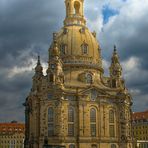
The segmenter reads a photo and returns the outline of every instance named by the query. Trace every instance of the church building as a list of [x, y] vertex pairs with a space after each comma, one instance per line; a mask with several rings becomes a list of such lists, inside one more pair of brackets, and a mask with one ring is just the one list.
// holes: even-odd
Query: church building
[[66, 17], [64, 21], [64, 25], [59, 32], [53, 34], [53, 39], [48, 52], [49, 58], [48, 63], [47, 74], [43, 76], [43, 69], [39, 56], [35, 69], [35, 73], [33, 77], [32, 87], [24, 105], [25, 105], [25, 117], [26, 123], [25, 144], [25, 148], [102, 148], [133, 148], [131, 117], [132, 111], [131, 112], [132, 98], [126, 87], [122, 74], [122, 70], [116, 48], [114, 47], [109, 70], [109, 76], [104, 76], [104, 71], [102, 64], [101, 49], [96, 37], [96, 33], [89, 30], [86, 25], [86, 21], [84, 15], [84, 0], [65, 0], [66, 12]]

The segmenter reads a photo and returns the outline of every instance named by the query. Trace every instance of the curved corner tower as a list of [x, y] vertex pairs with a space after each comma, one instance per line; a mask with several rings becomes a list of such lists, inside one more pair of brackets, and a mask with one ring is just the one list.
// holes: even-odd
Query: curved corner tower
[[25, 148], [40, 148], [47, 147], [84, 148], [133, 148], [133, 143], [131, 128], [131, 109], [132, 99], [125, 86], [122, 76], [122, 70], [116, 48], [115, 46], [111, 60], [111, 65], [109, 69], [110, 73], [108, 77], [103, 76], [104, 71], [102, 65], [102, 61], [99, 43], [96, 38], [96, 33], [89, 30], [86, 25], [86, 21], [84, 17], [84, 9], [83, 11], [84, 0], [65, 0], [66, 12], [66, 17], [64, 21], [64, 25], [59, 32], [53, 34], [53, 40], [49, 49], [49, 56], [48, 67], [46, 77], [43, 74], [39, 56], [33, 79], [33, 85], [25, 104], [26, 129]]

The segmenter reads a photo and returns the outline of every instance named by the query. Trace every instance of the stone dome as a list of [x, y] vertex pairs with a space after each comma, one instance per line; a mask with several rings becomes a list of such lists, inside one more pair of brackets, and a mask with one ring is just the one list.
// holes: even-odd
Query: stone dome
[[102, 64], [102, 62], [100, 52], [100, 47], [98, 42], [96, 38], [96, 33], [91, 33], [87, 27], [75, 25], [70, 25], [72, 26], [66, 26], [61, 29], [59, 33], [57, 33], [56, 37], [60, 51], [61, 56], [64, 62], [67, 60], [71, 61], [72, 60], [76, 61], [87, 62], [95, 64], [98, 64], [100, 68]]
[[[53, 40], [56, 40], [60, 51], [60, 57], [63, 61], [64, 67], [82, 67], [87, 69], [91, 68], [92, 69], [94, 68], [103, 71], [102, 66], [102, 61], [100, 53], [100, 47], [98, 42], [96, 38], [96, 34], [94, 31], [93, 33], [88, 29], [86, 25], [86, 21], [84, 17], [84, 12], [83, 8], [84, 2], [83, 0], [65, 0], [66, 10], [66, 17], [64, 21], [64, 26], [58, 33], [54, 33], [53, 36]], [[50, 49], [54, 48], [53, 47], [53, 42], [52, 44]]]

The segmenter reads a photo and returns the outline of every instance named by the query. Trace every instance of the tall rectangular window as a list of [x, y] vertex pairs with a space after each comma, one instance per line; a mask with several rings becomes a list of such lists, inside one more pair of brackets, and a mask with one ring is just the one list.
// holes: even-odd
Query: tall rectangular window
[[95, 138], [96, 134], [96, 124], [91, 124], [91, 128], [90, 126], [91, 130], [91, 136], [94, 136]]
[[109, 128], [110, 137], [115, 137], [115, 130], [114, 125], [110, 125]]
[[68, 135], [70, 136], [74, 136], [74, 124], [68, 124]]
[[95, 108], [91, 108], [90, 111], [90, 133], [92, 137], [95, 137], [96, 135], [96, 109]]
[[48, 136], [53, 136], [54, 132], [54, 125], [51, 123], [49, 123], [48, 126]]
[[48, 110], [48, 136], [53, 136], [54, 134], [54, 111], [52, 107], [49, 107]]
[[68, 135], [70, 136], [74, 136], [74, 129], [75, 117], [75, 113], [74, 108], [70, 107], [69, 106], [68, 113]]
[[74, 122], [74, 109], [73, 108], [69, 108], [68, 113], [68, 122]]

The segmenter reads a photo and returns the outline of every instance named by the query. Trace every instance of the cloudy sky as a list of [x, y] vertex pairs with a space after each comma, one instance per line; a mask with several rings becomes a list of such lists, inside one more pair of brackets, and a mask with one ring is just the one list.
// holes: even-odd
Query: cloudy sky
[[[24, 121], [24, 108], [22, 104], [25, 100], [31, 87], [32, 77], [34, 72], [34, 68], [36, 64], [36, 59], [39, 52], [43, 65], [46, 69], [46, 64], [48, 60], [47, 53], [52, 37], [52, 33], [59, 30], [63, 24], [63, 22], [65, 15], [65, 11], [64, 0], [0, 0], [0, 122], [7, 122], [13, 120]], [[114, 44], [118, 45], [117, 46], [123, 68], [124, 76], [127, 86], [133, 97], [133, 111], [142, 111], [148, 109], [148, 35], [148, 0], [85, 0], [85, 14], [87, 21], [87, 25], [92, 31], [95, 30], [102, 50], [102, 54], [104, 63], [105, 73], [109, 73], [107, 70], [109, 66]]]

